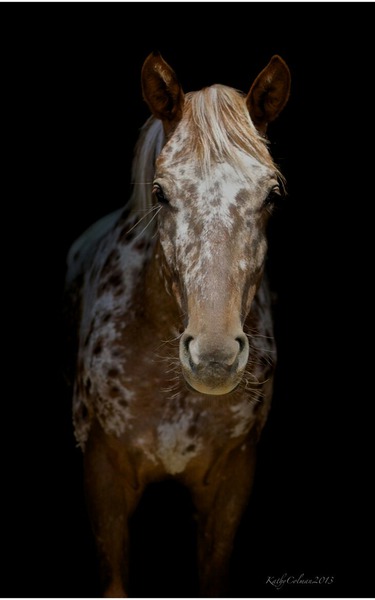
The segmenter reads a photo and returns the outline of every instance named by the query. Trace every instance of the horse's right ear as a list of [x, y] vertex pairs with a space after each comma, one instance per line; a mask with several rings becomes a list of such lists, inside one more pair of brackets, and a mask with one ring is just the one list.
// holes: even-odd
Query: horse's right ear
[[265, 135], [268, 124], [276, 118], [285, 106], [288, 100], [290, 92], [291, 75], [288, 67], [282, 58], [278, 55], [274, 55], [269, 63], [257, 77], [254, 82], [250, 90], [246, 100], [250, 115], [254, 124], [262, 135]]
[[152, 53], [146, 59], [143, 65], [141, 76], [143, 96], [154, 116], [163, 121], [164, 126], [167, 130], [176, 125], [182, 116], [184, 97], [183, 91], [172, 68], [166, 63], [159, 53]]

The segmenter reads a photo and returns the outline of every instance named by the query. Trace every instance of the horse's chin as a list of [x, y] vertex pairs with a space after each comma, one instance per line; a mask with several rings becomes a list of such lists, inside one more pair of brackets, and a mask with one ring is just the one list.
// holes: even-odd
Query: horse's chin
[[202, 381], [195, 378], [190, 377], [187, 373], [183, 373], [186, 385], [190, 391], [197, 393], [214, 396], [220, 396], [227, 395], [235, 391], [239, 385], [241, 381], [241, 376], [237, 377], [234, 381], [221, 382], [209, 381]]

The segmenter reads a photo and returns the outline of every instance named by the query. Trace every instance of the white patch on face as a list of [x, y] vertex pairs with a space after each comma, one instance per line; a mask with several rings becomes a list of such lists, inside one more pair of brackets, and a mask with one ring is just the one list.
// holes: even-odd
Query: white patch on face
[[[157, 446], [156, 453], [162, 462], [167, 473], [172, 475], [183, 472], [191, 459], [199, 453], [202, 445], [201, 441], [189, 436], [187, 432], [192, 420], [193, 412], [179, 414], [178, 420], [171, 422], [164, 422], [159, 425], [157, 431]], [[193, 450], [190, 446], [194, 446]]]
[[[272, 173], [269, 168], [258, 162], [255, 158], [241, 153], [243, 172], [228, 163], [218, 163], [212, 165], [209, 179], [197, 180], [195, 158], [183, 164], [183, 176], [179, 164], [174, 163], [174, 153], [179, 151], [179, 146], [187, 141], [174, 142], [172, 138], [169, 146], [174, 150], [166, 154], [161, 163], [161, 172], [156, 174], [156, 179], [163, 188], [175, 211], [169, 214], [166, 218], [175, 221], [175, 236], [172, 241], [163, 232], [163, 216], [161, 212], [161, 239], [167, 259], [173, 263], [177, 259], [177, 267], [183, 274], [184, 285], [188, 291], [194, 288], [199, 288], [201, 292], [207, 291], [206, 281], [213, 265], [223, 264], [223, 258], [238, 269], [238, 274], [243, 276], [251, 269], [256, 269], [259, 265], [255, 262], [249, 264], [249, 260], [254, 261], [254, 257], [249, 257], [244, 240], [250, 240], [252, 233], [248, 223], [254, 217], [248, 216], [251, 211], [256, 215], [266, 194]], [[191, 246], [195, 239], [199, 249], [197, 256], [192, 260]], [[263, 259], [263, 251], [259, 251], [257, 257], [259, 264]], [[253, 224], [256, 228], [256, 218]], [[238, 277], [233, 273], [234, 278]]]

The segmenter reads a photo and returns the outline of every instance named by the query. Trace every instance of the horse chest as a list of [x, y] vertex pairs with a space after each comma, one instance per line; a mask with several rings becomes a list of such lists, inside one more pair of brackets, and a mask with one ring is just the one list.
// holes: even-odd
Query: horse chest
[[196, 458], [208, 462], [218, 454], [226, 450], [227, 446], [232, 445], [234, 437], [240, 437], [251, 429], [253, 418], [252, 410], [248, 407], [242, 416], [236, 415], [232, 412], [225, 409], [216, 410], [212, 407], [201, 412], [190, 410], [178, 413], [175, 419], [161, 420], [157, 428], [157, 454], [168, 474], [175, 474], [183, 472]]
[[[122, 424], [124, 452], [136, 455], [138, 463], [141, 463], [146, 470], [156, 468], [170, 475], [176, 475], [184, 472], [198, 461], [208, 463], [216, 456], [249, 432], [255, 421], [253, 406], [246, 398], [232, 403], [218, 399], [216, 403], [208, 402], [205, 398], [188, 394], [184, 391], [172, 397], [161, 390], [157, 384], [153, 389], [145, 385], [142, 393], [138, 391], [134, 393], [128, 404], [118, 416]], [[107, 434], [113, 434], [111, 420], [102, 420], [102, 425]]]

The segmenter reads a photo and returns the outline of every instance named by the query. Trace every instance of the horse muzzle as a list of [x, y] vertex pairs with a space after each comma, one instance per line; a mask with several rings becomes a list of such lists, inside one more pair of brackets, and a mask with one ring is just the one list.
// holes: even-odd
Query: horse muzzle
[[193, 389], [201, 393], [213, 395], [222, 395], [227, 394], [234, 390], [241, 381], [249, 357], [249, 344], [246, 336], [242, 331], [234, 336], [219, 334], [208, 335], [204, 334], [193, 336], [186, 331], [182, 336], [180, 342], [180, 359], [185, 380]]

